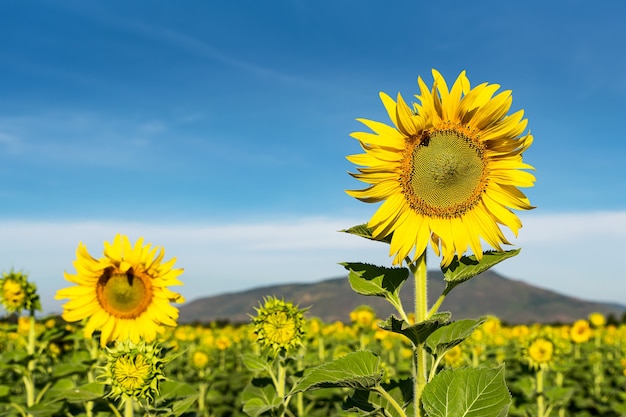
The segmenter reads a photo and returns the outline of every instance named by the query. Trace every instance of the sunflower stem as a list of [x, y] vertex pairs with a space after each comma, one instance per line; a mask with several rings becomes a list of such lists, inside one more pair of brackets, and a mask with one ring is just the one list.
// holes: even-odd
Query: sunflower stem
[[372, 389], [375, 391], [388, 401], [391, 406], [395, 409], [399, 416], [403, 416], [406, 417], [406, 414], [404, 410], [398, 403], [383, 387], [379, 385]]
[[540, 366], [536, 373], [536, 391], [537, 397], [536, 402], [537, 400], [537, 417], [547, 417], [547, 414], [545, 412], [544, 398], [543, 387], [543, 376], [544, 372], [543, 367]]
[[[35, 362], [36, 341], [35, 316], [34, 310], [31, 310], [29, 320], [29, 325], [27, 345], [27, 352], [29, 356], [29, 359], [26, 370], [23, 377], [23, 381], [26, 393], [26, 403], [29, 408], [35, 405], [35, 395], [34, 372], [36, 363]], [[31, 417], [32, 413], [28, 413], [27, 416]]]
[[133, 417], [134, 415], [134, 399], [132, 398], [128, 398], [124, 403], [124, 417]]
[[[425, 250], [415, 263], [410, 263], [409, 267], [414, 276], [415, 282], [415, 323], [423, 323], [427, 318], [428, 307], [427, 298], [427, 275], [426, 252]], [[427, 383], [427, 354], [423, 342], [415, 346], [414, 351], [415, 362], [414, 369], [414, 401], [415, 417], [423, 417], [423, 410], [421, 404], [421, 399], [423, 391]]]
[[446, 295], [445, 291], [444, 293], [441, 294], [437, 300], [433, 305], [429, 311], [427, 317], [428, 318], [432, 317], [434, 314], [438, 312], [439, 308], [445, 299]]
[[283, 403], [283, 408], [280, 416], [284, 416], [287, 408], [288, 402], [286, 401], [285, 394], [286, 372], [286, 367], [283, 365], [282, 360], [279, 359], [278, 364], [278, 371], [276, 388], [277, 394], [281, 399]]

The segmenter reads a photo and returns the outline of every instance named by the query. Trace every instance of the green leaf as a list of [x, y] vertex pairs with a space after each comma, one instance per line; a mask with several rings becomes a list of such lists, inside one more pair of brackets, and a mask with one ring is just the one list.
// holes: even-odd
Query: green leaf
[[492, 369], [465, 368], [445, 370], [437, 374], [425, 387], [422, 398], [423, 408], [429, 417], [499, 417], [506, 416], [511, 402], [511, 397], [504, 379], [504, 364], [498, 368]]
[[31, 416], [36, 417], [48, 417], [55, 416], [59, 415], [60, 410], [63, 408], [64, 404], [63, 402], [43, 402], [35, 405], [26, 409], [27, 413]]
[[248, 370], [253, 371], [262, 371], [267, 369], [268, 367], [267, 361], [261, 356], [251, 353], [246, 353], [242, 355], [242, 360], [244, 365]]
[[66, 390], [63, 394], [61, 398], [63, 398], [70, 402], [83, 402], [95, 400], [104, 396], [104, 384], [94, 382], [86, 384], [70, 389]]
[[382, 329], [402, 334], [405, 336], [416, 346], [426, 341], [429, 336], [440, 327], [445, 325], [450, 320], [451, 314], [450, 312], [440, 312], [435, 314], [429, 319], [423, 322], [412, 325], [409, 325], [406, 321], [397, 319], [394, 315], [390, 316], [386, 321], [378, 323], [378, 326]]
[[191, 385], [187, 383], [170, 380], [166, 380], [159, 384], [159, 400], [163, 400], [172, 399], [178, 397], [183, 397], [195, 394], [197, 393], [197, 390]]
[[460, 283], [466, 281], [487, 270], [499, 263], [520, 253], [521, 249], [506, 251], [485, 251], [482, 258], [479, 262], [475, 255], [461, 257], [460, 260], [456, 256], [449, 266], [442, 268], [445, 280], [450, 283]]
[[75, 384], [71, 379], [67, 378], [63, 378], [56, 381], [44, 394], [43, 399], [48, 402], [52, 402], [66, 398], [66, 394], [75, 388]]
[[303, 377], [292, 390], [290, 395], [300, 392], [315, 389], [337, 387], [345, 387], [357, 389], [368, 389], [378, 385], [382, 379], [384, 371], [380, 367], [380, 357], [369, 351], [352, 352], [331, 362], [310, 369], [306, 371]]
[[347, 411], [360, 412], [359, 415], [374, 416], [384, 416], [403, 417], [413, 415], [414, 411], [412, 405], [414, 386], [412, 378], [396, 380], [380, 385], [393, 397], [396, 402], [404, 408], [405, 414], [401, 414], [390, 404], [388, 400], [375, 391], [356, 390], [344, 403], [344, 409]]
[[190, 395], [180, 400], [176, 401], [172, 404], [172, 411], [175, 416], [178, 416], [186, 412], [193, 406], [194, 406], [198, 399], [198, 394], [193, 394], [195, 395]]
[[70, 375], [75, 374], [85, 374], [89, 370], [89, 366], [84, 363], [62, 363], [55, 366], [52, 373], [52, 378], [59, 378]]
[[390, 268], [361, 263], [341, 263], [344, 267], [350, 271], [348, 277], [351, 286], [354, 291], [362, 295], [369, 296], [377, 296], [386, 298], [398, 311], [403, 311], [400, 298], [400, 289], [409, 276], [409, 272], [407, 268]]
[[545, 396], [553, 406], [566, 405], [569, 401], [573, 395], [575, 391], [573, 388], [561, 387], [552, 387], [544, 391]]
[[243, 411], [247, 414], [253, 417], [259, 416], [267, 411], [280, 407], [282, 403], [282, 399], [278, 397], [275, 388], [269, 380], [256, 378], [252, 380], [240, 395], [243, 403]]
[[362, 224], [340, 231], [362, 237], [371, 240], [387, 243], [391, 242], [392, 235], [391, 234], [381, 239], [374, 238], [372, 233], [372, 229], [368, 228], [366, 224]]
[[476, 328], [486, 320], [481, 318], [477, 320], [469, 319], [464, 319], [449, 323], [436, 329], [426, 340], [426, 349], [433, 355], [440, 355], [457, 345], [470, 336]]

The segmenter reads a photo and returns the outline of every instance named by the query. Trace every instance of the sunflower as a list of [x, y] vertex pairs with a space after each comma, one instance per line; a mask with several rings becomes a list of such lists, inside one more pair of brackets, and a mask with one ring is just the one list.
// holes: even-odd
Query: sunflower
[[62, 316], [66, 321], [73, 322], [88, 319], [84, 331], [85, 337], [91, 337], [95, 330], [101, 330], [100, 344], [104, 346], [110, 341], [131, 339], [135, 344], [142, 340], [153, 341], [158, 333], [162, 333], [165, 326], [176, 326], [178, 311], [170, 302], [183, 303], [184, 299], [180, 294], [170, 291], [167, 286], [183, 285], [177, 278], [184, 270], [173, 268], [176, 258], [163, 262], [164, 253], [163, 248], [149, 244], [144, 246], [142, 237], [132, 247], [128, 237], [117, 234], [112, 245], [105, 241], [104, 257], [97, 259], [90, 256], [85, 245], [80, 243], [77, 250], [77, 259], [73, 262], [78, 274], [72, 275], [65, 272], [65, 279], [78, 285], [57, 291], [55, 299], [70, 299], [63, 306], [64, 310]]
[[572, 326], [570, 330], [570, 340], [575, 343], [578, 344], [587, 342], [593, 335], [593, 331], [590, 324], [587, 320], [582, 319], [576, 321]]
[[252, 318], [254, 326], [254, 331], [257, 336], [257, 342], [262, 346], [268, 347], [275, 353], [292, 350], [302, 345], [302, 339], [305, 334], [305, 327], [306, 323], [303, 314], [305, 310], [300, 309], [292, 303], [273, 297], [267, 297], [264, 304], [265, 305], [255, 308], [257, 315]]
[[357, 118], [373, 132], [354, 132], [351, 136], [359, 141], [365, 153], [348, 156], [347, 160], [362, 167], [350, 175], [371, 186], [364, 189], [346, 191], [349, 195], [368, 203], [383, 202], [368, 223], [374, 238], [381, 240], [391, 235], [390, 252], [394, 264], [401, 264], [405, 258], [413, 261], [422, 255], [430, 242], [437, 256], [442, 256], [442, 266], [450, 265], [456, 253], [459, 257], [470, 249], [479, 260], [483, 255], [481, 239], [500, 252], [503, 244], [510, 244], [501, 229], [501, 225], [508, 227], [516, 235], [522, 223], [510, 209], [525, 210], [533, 208], [527, 198], [517, 187], [532, 187], [536, 178], [525, 170], [534, 168], [522, 162], [522, 154], [533, 142], [532, 134], [523, 134], [527, 124], [522, 111], [507, 115], [512, 103], [511, 91], [504, 91], [494, 96], [500, 85], [484, 83], [472, 88], [464, 71], [460, 74], [450, 90], [441, 74], [433, 69], [434, 83], [431, 90], [419, 77], [419, 104], [407, 105], [399, 93], [395, 101], [384, 93], [379, 94], [393, 125]]
[[122, 342], [117, 342], [114, 347], [106, 348], [103, 355], [105, 363], [100, 369], [99, 380], [112, 388], [106, 396], [116, 399], [121, 397], [124, 402], [130, 399], [147, 399], [154, 400], [159, 395], [159, 383], [165, 379], [163, 370], [166, 360], [162, 358], [161, 348], [154, 343], [148, 344], [143, 341], [134, 343], [128, 339]]
[[526, 358], [532, 368], [537, 368], [547, 366], [552, 362], [555, 351], [555, 345], [548, 337], [536, 337], [529, 345], [526, 351]]
[[28, 280], [28, 276], [24, 273], [12, 271], [8, 273], [4, 272], [0, 278], [0, 304], [10, 313], [15, 313], [20, 314], [22, 310], [27, 310], [32, 313], [37, 310], [41, 310], [41, 306], [36, 285]]

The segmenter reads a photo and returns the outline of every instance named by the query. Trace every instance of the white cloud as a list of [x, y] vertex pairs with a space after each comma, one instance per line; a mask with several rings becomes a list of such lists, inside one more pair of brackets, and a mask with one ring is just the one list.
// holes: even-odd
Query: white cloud
[[[186, 285], [178, 290], [189, 300], [204, 296], [287, 282], [311, 282], [344, 274], [340, 261], [364, 261], [384, 265], [390, 263], [386, 246], [337, 231], [361, 222], [349, 219], [304, 218], [260, 223], [249, 222], [218, 224], [204, 222], [181, 224], [163, 224], [119, 222], [52, 222], [0, 221], [2, 270], [16, 269], [29, 273], [32, 280], [37, 283], [46, 311], [59, 311], [61, 303], [52, 300], [55, 290], [69, 285], [63, 278], [63, 271], [73, 272], [72, 262], [78, 242], [84, 242], [93, 256], [101, 256], [103, 241], [111, 241], [116, 233], [127, 234], [133, 241], [142, 235], [147, 241], [165, 248], [166, 258], [177, 257], [177, 266], [186, 269], [182, 277]], [[604, 212], [600, 213], [558, 214], [526, 216], [517, 244], [523, 249], [520, 255], [497, 266], [496, 270], [506, 276], [584, 299], [626, 303], [626, 280], [621, 268], [617, 267], [621, 246], [626, 239], [626, 212]], [[432, 256], [431, 267], [437, 267]]]

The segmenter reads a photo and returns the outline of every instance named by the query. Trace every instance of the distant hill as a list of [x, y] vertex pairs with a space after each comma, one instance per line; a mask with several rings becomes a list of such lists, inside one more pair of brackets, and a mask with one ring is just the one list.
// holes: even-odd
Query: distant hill
[[[447, 297], [439, 311], [452, 311], [453, 318], [475, 318], [487, 314], [492, 314], [509, 323], [535, 323], [572, 322], [578, 319], [587, 317], [591, 312], [612, 313], [619, 317], [626, 311], [626, 306], [620, 305], [587, 301], [566, 296], [519, 281], [506, 278], [491, 271], [487, 271], [454, 289]], [[197, 299], [180, 307], [180, 323], [205, 322], [217, 320], [227, 320], [231, 322], [246, 322], [250, 320], [248, 314], [255, 314], [254, 309], [265, 296], [273, 295], [295, 303], [301, 307], [311, 307], [307, 315], [319, 317], [326, 322], [338, 321], [349, 321], [349, 312], [362, 304], [367, 304], [374, 308], [382, 319], [395, 312], [387, 301], [379, 297], [366, 297], [353, 292], [346, 276], [314, 283], [274, 285], [256, 288], [241, 292], [224, 294]], [[429, 304], [432, 305], [444, 288], [443, 274], [439, 271], [429, 271]], [[414, 288], [412, 280], [408, 280], [402, 290], [401, 298], [407, 312], [411, 310]]]

